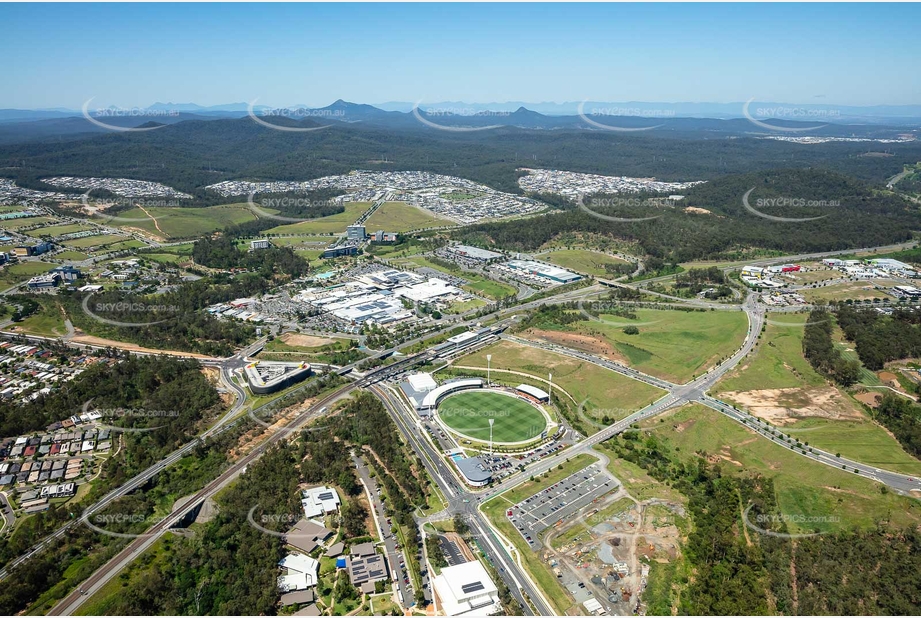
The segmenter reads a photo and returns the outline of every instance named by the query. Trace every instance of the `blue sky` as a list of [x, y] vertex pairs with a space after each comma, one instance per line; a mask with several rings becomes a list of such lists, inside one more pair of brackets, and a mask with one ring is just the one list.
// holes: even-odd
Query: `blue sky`
[[730, 102], [747, 100], [854, 105], [921, 103], [921, 40], [912, 24], [921, 24], [921, 6], [884, 4], [607, 4], [399, 4], [275, 5], [225, 4], [146, 5], [0, 4], [0, 58], [0, 108], [78, 107], [91, 96], [94, 105], [145, 106], [154, 102], [193, 102], [205, 105], [254, 100], [271, 105], [325, 105], [338, 98], [371, 104], [387, 101], [599, 101]]

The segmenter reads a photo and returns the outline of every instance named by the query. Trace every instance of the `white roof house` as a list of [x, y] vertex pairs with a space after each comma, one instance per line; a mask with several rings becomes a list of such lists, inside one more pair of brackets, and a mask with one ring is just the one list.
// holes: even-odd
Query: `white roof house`
[[490, 615], [498, 612], [501, 608], [496, 587], [482, 563], [476, 560], [458, 565], [444, 568], [439, 576], [434, 579], [434, 587], [440, 601], [441, 608], [447, 616], [471, 615]]
[[336, 490], [326, 486], [322, 486], [309, 489], [303, 491], [302, 496], [302, 505], [304, 510], [305, 516], [309, 519], [320, 517], [337, 511], [341, 502]]
[[319, 562], [309, 556], [298, 553], [290, 553], [278, 563], [285, 572], [278, 578], [278, 587], [281, 592], [287, 592], [305, 589], [317, 585]]

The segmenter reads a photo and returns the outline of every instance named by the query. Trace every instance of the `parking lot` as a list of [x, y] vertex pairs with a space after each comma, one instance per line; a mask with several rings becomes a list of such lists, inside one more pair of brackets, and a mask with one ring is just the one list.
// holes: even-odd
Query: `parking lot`
[[536, 550], [542, 546], [538, 534], [545, 529], [570, 517], [603, 495], [618, 488], [602, 465], [596, 463], [564, 479], [520, 502], [508, 509], [506, 515], [532, 549]]
[[454, 566], [465, 563], [466, 559], [458, 546], [451, 540], [443, 536], [439, 536], [439, 543], [449, 566]]

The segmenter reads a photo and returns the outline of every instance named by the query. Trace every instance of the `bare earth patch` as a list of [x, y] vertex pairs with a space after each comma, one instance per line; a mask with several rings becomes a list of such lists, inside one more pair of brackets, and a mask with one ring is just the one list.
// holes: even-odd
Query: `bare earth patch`
[[285, 333], [280, 337], [283, 343], [293, 346], [302, 347], [320, 347], [337, 343], [333, 339], [295, 333]]
[[72, 342], [100, 346], [109, 347], [136, 352], [143, 352], [153, 354], [159, 354], [201, 359], [209, 359], [213, 357], [197, 353], [171, 350], [166, 350], [147, 348], [131, 343], [116, 341], [88, 335], [76, 335], [69, 340]]
[[854, 398], [863, 403], [873, 408], [877, 408], [882, 398], [882, 394], [873, 392], [866, 392], [854, 395]]
[[543, 341], [587, 352], [615, 361], [627, 364], [627, 359], [616, 351], [614, 347], [605, 340], [577, 333], [553, 331], [548, 331], [540, 329], [529, 329], [521, 334], [526, 338], [537, 341]]
[[685, 212], [695, 214], [708, 214], [706, 215], [713, 214], [708, 210], [703, 208], [695, 207], [686, 207], [684, 210]]
[[723, 395], [736, 402], [750, 411], [756, 416], [777, 425], [789, 424], [801, 419], [813, 417], [840, 420], [862, 420], [862, 416], [837, 389], [829, 386], [823, 387], [805, 387], [757, 390], [741, 392], [728, 392]]

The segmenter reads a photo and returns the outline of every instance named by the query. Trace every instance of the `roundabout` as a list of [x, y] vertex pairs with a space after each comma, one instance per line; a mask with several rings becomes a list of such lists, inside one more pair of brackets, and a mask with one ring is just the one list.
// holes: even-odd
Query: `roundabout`
[[551, 425], [551, 419], [543, 409], [508, 391], [493, 389], [462, 390], [441, 400], [437, 407], [437, 415], [442, 424], [451, 431], [463, 437], [482, 442], [488, 442], [490, 438], [490, 429], [489, 418], [494, 420], [492, 437], [495, 444], [517, 444], [529, 441], [540, 436]]

